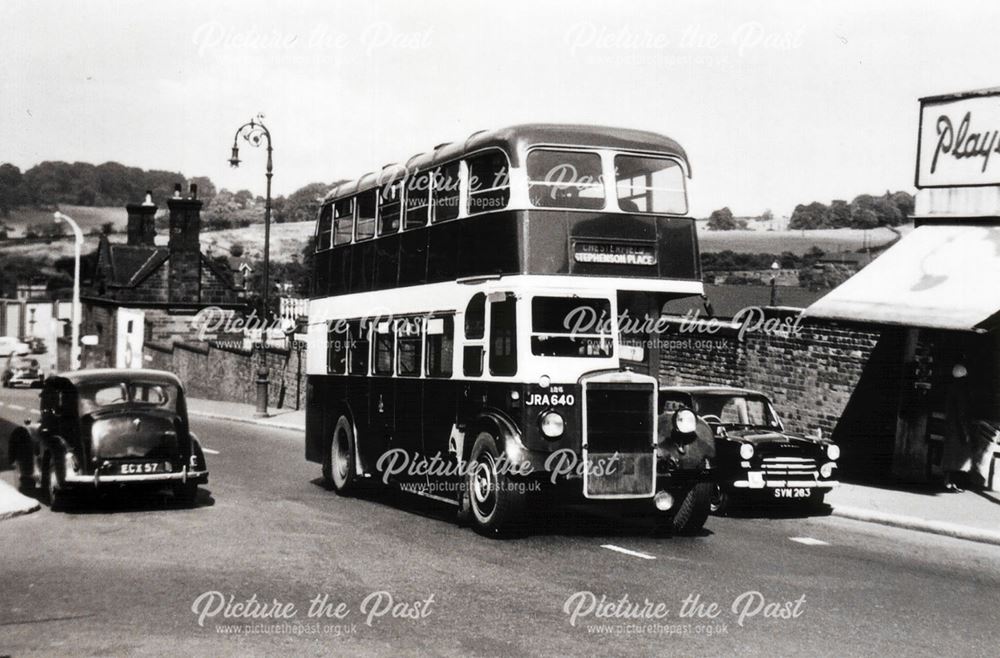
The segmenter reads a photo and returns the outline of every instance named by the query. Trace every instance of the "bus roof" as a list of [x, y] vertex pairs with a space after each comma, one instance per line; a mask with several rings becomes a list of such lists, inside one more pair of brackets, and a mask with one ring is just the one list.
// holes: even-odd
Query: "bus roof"
[[357, 179], [337, 185], [324, 197], [324, 202], [354, 194], [398, 179], [407, 172], [423, 171], [473, 152], [493, 147], [503, 150], [511, 160], [512, 166], [519, 166], [518, 155], [528, 147], [539, 145], [558, 145], [660, 153], [676, 157], [681, 160], [690, 176], [690, 167], [685, 150], [673, 139], [653, 132], [613, 127], [576, 124], [555, 124], [533, 123], [516, 125], [489, 131], [482, 130], [473, 133], [463, 142], [451, 142], [438, 145], [432, 151], [416, 154], [403, 163], [395, 163], [384, 166], [379, 172], [370, 172]]

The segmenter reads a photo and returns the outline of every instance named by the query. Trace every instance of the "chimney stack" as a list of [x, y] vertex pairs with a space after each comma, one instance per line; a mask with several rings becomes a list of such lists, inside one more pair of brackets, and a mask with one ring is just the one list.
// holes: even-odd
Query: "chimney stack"
[[181, 195], [181, 186], [177, 183], [173, 197], [167, 201], [169, 212], [169, 285], [171, 301], [190, 301], [200, 299], [200, 264], [201, 256], [199, 236], [201, 223], [200, 212], [203, 202], [196, 198], [197, 186], [192, 186], [190, 197], [184, 199]]
[[147, 191], [145, 200], [142, 204], [133, 203], [126, 206], [128, 216], [127, 225], [127, 244], [131, 246], [154, 246], [155, 232], [155, 215], [158, 209], [152, 200], [151, 192]]

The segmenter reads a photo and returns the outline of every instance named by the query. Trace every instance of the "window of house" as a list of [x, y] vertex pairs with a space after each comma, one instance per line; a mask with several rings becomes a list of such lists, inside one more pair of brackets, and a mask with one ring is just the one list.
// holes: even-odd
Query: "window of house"
[[341, 245], [351, 243], [353, 234], [353, 218], [354, 198], [343, 199], [335, 203], [333, 208], [334, 234], [334, 245]]
[[392, 375], [393, 371], [394, 341], [392, 321], [380, 321], [376, 324], [374, 334], [374, 373], [377, 375]]
[[327, 249], [331, 247], [333, 227], [332, 220], [333, 210], [332, 205], [327, 204], [321, 208], [318, 225], [316, 240], [316, 250], [318, 251]]
[[449, 315], [441, 317], [432, 317], [427, 320], [426, 329], [426, 376], [447, 378], [452, 376], [452, 364], [454, 349], [454, 318]]
[[353, 320], [348, 322], [349, 374], [354, 375], [368, 375], [369, 349], [370, 342], [368, 334], [369, 322], [360, 320]]
[[397, 353], [397, 375], [404, 377], [420, 377], [421, 364], [421, 354], [423, 338], [423, 318], [403, 318], [395, 321]]
[[342, 321], [334, 320], [328, 322], [327, 335], [327, 372], [330, 374], [344, 374], [346, 364], [348, 335], [346, 324]]
[[397, 181], [381, 188], [379, 195], [379, 235], [396, 233], [399, 229], [403, 203], [403, 193], [404, 185], [403, 181]]
[[406, 187], [404, 229], [410, 229], [426, 225], [428, 220], [430, 189], [431, 185], [429, 172], [425, 172], [408, 179]]
[[357, 195], [357, 213], [355, 237], [356, 241], [361, 241], [373, 238], [375, 234], [376, 208], [377, 191], [373, 189]]
[[498, 151], [491, 151], [468, 159], [469, 185], [469, 207], [468, 212], [471, 214], [502, 209], [507, 206], [510, 196], [509, 173], [509, 165], [505, 153]]
[[435, 223], [457, 218], [459, 216], [460, 192], [459, 170], [460, 166], [457, 161], [437, 168], [434, 172], [432, 180], [433, 219]]

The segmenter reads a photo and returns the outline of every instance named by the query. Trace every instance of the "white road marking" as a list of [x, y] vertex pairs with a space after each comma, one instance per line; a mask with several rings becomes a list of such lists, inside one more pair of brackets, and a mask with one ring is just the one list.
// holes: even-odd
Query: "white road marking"
[[829, 545], [829, 543], [824, 541], [809, 537], [790, 537], [789, 540], [796, 542], [806, 545], [813, 546]]
[[28, 409], [27, 411], [35, 415], [40, 415], [40, 413], [38, 410], [34, 409]]
[[8, 404], [8, 406], [12, 409], [13, 409], [21, 411], [25, 411], [27, 409], [26, 408], [20, 405], [14, 404]]
[[204, 447], [202, 447], [203, 452], [208, 453], [206, 454], [217, 455], [221, 453], [219, 451]]
[[649, 560], [656, 560], [655, 556], [645, 553], [631, 550], [614, 545], [606, 544], [601, 546], [602, 548], [639, 558]]

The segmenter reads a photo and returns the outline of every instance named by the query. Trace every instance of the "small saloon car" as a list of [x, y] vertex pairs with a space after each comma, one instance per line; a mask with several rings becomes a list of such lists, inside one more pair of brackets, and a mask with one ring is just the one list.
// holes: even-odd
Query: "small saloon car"
[[4, 388], [23, 387], [40, 387], [44, 378], [38, 359], [11, 354], [6, 361], [0, 379]]
[[179, 502], [189, 506], [194, 504], [198, 485], [208, 483], [208, 472], [201, 444], [189, 428], [183, 388], [179, 380], [171, 373], [151, 370], [98, 369], [63, 373], [45, 379], [40, 396], [40, 420], [38, 424], [28, 423], [11, 434], [10, 461], [17, 471], [22, 491], [42, 487], [43, 496], [55, 510], [65, 504], [74, 491], [99, 490], [121, 487], [171, 487]]
[[757, 502], [800, 503], [820, 508], [827, 492], [837, 484], [835, 476], [840, 449], [833, 441], [817, 438], [798, 436], [787, 433], [770, 400], [762, 393], [747, 389], [722, 387], [660, 387], [661, 414], [674, 409], [690, 408], [711, 427], [715, 438], [715, 486], [712, 501], [712, 511], [722, 513], [736, 498]]

